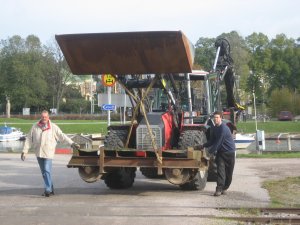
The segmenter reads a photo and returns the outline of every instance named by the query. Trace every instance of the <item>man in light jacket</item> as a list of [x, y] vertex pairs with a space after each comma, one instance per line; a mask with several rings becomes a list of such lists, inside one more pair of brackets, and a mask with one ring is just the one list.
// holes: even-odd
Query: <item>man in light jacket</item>
[[54, 157], [57, 140], [63, 143], [70, 144], [73, 149], [79, 149], [80, 147], [77, 143], [73, 142], [68, 136], [64, 134], [58, 126], [50, 121], [48, 111], [44, 110], [41, 114], [41, 120], [34, 124], [26, 138], [25, 144], [20, 158], [24, 161], [29, 150], [32, 148], [35, 152], [40, 169], [43, 177], [45, 189], [43, 196], [48, 197], [51, 195], [54, 195], [54, 192], [52, 180], [52, 160]]

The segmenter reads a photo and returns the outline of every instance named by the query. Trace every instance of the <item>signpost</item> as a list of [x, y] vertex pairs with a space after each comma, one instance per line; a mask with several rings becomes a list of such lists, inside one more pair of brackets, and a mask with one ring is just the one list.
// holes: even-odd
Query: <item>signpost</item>
[[[108, 108], [112, 106], [111, 103], [111, 88], [115, 83], [115, 78], [110, 74], [103, 74], [102, 77], [102, 82], [104, 86], [107, 86], [108, 100], [108, 104], [106, 104], [106, 106], [108, 105]], [[105, 109], [108, 110], [108, 126], [110, 126], [110, 110], [113, 110], [111, 109]], [[115, 104], [114, 107], [115, 109]]]
[[115, 78], [110, 74], [105, 74], [103, 75], [102, 76], [102, 82], [104, 86], [110, 87], [114, 86], [115, 82]]
[[116, 109], [116, 105], [112, 104], [103, 104], [102, 107], [103, 110], [108, 110], [106, 111], [111, 110], [115, 110]]

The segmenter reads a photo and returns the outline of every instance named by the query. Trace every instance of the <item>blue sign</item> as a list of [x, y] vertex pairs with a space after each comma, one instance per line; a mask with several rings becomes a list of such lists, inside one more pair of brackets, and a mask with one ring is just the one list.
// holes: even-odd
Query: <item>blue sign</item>
[[115, 110], [116, 109], [116, 105], [112, 104], [103, 104], [102, 107], [103, 110]]

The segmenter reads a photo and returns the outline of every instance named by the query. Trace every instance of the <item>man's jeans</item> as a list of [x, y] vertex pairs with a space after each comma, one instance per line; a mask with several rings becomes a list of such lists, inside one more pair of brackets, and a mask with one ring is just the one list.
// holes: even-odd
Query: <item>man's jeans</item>
[[51, 193], [53, 191], [52, 189], [53, 185], [51, 176], [52, 172], [52, 159], [49, 159], [37, 157], [37, 158], [39, 165], [44, 181], [45, 188], [45, 192]]

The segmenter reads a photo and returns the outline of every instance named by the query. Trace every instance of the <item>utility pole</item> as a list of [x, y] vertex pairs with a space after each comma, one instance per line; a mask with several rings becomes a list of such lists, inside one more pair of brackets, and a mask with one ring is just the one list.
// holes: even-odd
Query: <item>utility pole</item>
[[[109, 86], [107, 87], [108, 97], [108, 104], [111, 105], [111, 86]], [[108, 114], [107, 125], [110, 126], [111, 118], [111, 114], [110, 116], [111, 112], [109, 109], [107, 112]]]
[[95, 113], [94, 112], [94, 103], [93, 88], [93, 77], [91, 74], [90, 87], [90, 94], [91, 108], [91, 114]]
[[11, 108], [10, 100], [8, 96], [6, 96], [6, 102], [7, 100], [6, 107], [6, 118], [10, 118], [10, 114]]

